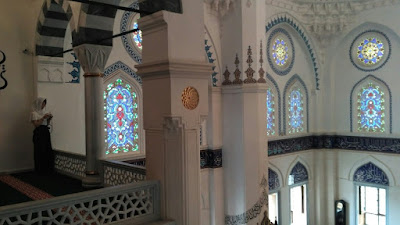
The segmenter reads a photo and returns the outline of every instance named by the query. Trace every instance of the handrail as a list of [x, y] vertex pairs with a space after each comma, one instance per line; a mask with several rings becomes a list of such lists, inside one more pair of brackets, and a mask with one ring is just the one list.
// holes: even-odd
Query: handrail
[[160, 219], [160, 186], [159, 181], [143, 181], [143, 182], [104, 188], [95, 190], [30, 202], [0, 207], [0, 224], [29, 224], [33, 223], [44, 224], [49, 221], [56, 221], [62, 224], [66, 223], [81, 224], [96, 224], [123, 223], [128, 220], [130, 224], [139, 224], [145, 222], [154, 221]]

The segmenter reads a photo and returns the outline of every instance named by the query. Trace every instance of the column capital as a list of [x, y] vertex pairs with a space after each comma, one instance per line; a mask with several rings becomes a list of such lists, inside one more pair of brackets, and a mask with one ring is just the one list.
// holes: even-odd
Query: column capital
[[80, 63], [86, 75], [87, 74], [101, 74], [104, 72], [105, 66], [106, 63], [110, 54], [112, 47], [113, 46], [104, 46], [89, 44], [85, 44], [74, 47], [74, 52], [75, 52]]

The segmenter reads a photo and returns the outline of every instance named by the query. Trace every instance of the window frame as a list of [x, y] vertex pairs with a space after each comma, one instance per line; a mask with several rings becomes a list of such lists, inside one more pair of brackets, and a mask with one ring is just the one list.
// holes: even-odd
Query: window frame
[[305, 192], [306, 196], [305, 201], [304, 203], [306, 204], [305, 207], [306, 211], [307, 225], [310, 225], [310, 220], [309, 215], [310, 211], [309, 202], [309, 180], [305, 181], [297, 183], [290, 185], [288, 185], [289, 195], [289, 223], [290, 225], [292, 224], [291, 220], [292, 222], [291, 205], [291, 197], [292, 199], [291, 193], [291, 189], [296, 187], [305, 185]]
[[[143, 123], [143, 101], [141, 85], [132, 77], [127, 74], [122, 70], [117, 70], [103, 79], [103, 88], [102, 92], [103, 94], [109, 84], [116, 82], [117, 79], [121, 79], [125, 84], [129, 84], [137, 95], [138, 113], [138, 122], [139, 128], [138, 132], [139, 138], [138, 142], [139, 144], [139, 150], [134, 152], [130, 151], [131, 152], [124, 153], [110, 154], [106, 155], [105, 152], [107, 149], [107, 130], [104, 134], [105, 144], [104, 153], [105, 159], [114, 160], [129, 160], [134, 159], [141, 158], [145, 157], [145, 141]], [[103, 124], [107, 122], [103, 120]], [[104, 105], [104, 99], [103, 102]]]
[[[355, 224], [358, 225], [359, 223], [359, 218], [358, 220], [360, 209], [359, 189], [358, 187], [363, 186], [375, 188], [384, 189], [386, 192], [386, 203], [385, 205], [386, 209], [386, 213], [385, 215], [386, 219], [386, 223], [382, 225], [389, 225], [389, 186], [374, 184], [370, 183], [358, 182], [354, 182], [355, 198]], [[378, 211], [379, 209], [379, 202], [378, 204]]]

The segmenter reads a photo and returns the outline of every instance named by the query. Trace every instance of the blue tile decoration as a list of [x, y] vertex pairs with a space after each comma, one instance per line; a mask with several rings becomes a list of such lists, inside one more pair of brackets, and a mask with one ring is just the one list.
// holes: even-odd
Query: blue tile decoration
[[280, 188], [280, 183], [278, 175], [275, 171], [269, 168], [268, 169], [268, 185], [269, 191], [276, 190]]
[[272, 156], [285, 154], [315, 149], [335, 149], [352, 150], [370, 152], [389, 153], [396, 154], [400, 154], [400, 138], [387, 138], [365, 137], [357, 136], [325, 135], [320, 136], [308, 136], [278, 140], [268, 142], [268, 155]]
[[[215, 60], [217, 59], [213, 58], [213, 53], [211, 51], [212, 46], [208, 44], [209, 40], [205, 39], [205, 50], [208, 61], [208, 62], [213, 64]], [[218, 72], [214, 69], [216, 69], [216, 67], [214, 64], [212, 67], [213, 72], [212, 73], [212, 83], [213, 87], [216, 87], [217, 85], [217, 80], [218, 82], [217, 76]], [[214, 51], [215, 53], [215, 48]]]
[[373, 163], [369, 162], [359, 167], [354, 174], [353, 180], [356, 182], [367, 183], [379, 185], [389, 186], [389, 180], [385, 172], [383, 171]]
[[280, 92], [279, 87], [276, 82], [273, 78], [269, 73], [266, 73], [266, 77], [273, 85], [275, 89], [277, 94], [278, 104], [278, 125], [278, 134], [282, 133], [281, 132], [281, 96]]
[[306, 113], [306, 129], [305, 129], [308, 134], [309, 130], [309, 101], [308, 90], [304, 82], [300, 77], [299, 75], [295, 74], [289, 79], [285, 86], [283, 94], [283, 134], [286, 135], [286, 126], [287, 128], [286, 119], [286, 103], [287, 103], [286, 99], [286, 95], [289, 87], [296, 80], [303, 86], [305, 92], [306, 104], [305, 111], [306, 109], [305, 115]]
[[222, 149], [213, 150], [207, 149], [209, 150], [201, 150], [200, 153], [200, 165], [201, 169], [210, 168], [218, 168], [222, 167]]
[[[387, 63], [391, 56], [392, 47], [391, 44], [390, 40], [386, 34], [380, 31], [370, 29], [372, 30], [367, 30], [363, 32], [356, 36], [354, 40], [352, 42], [349, 49], [349, 54], [350, 60], [354, 67], [355, 67], [359, 70], [365, 72], [370, 72], [375, 71], [381, 68]], [[356, 44], [355, 42], [362, 36], [366, 34], [367, 33], [375, 33], [379, 34], [384, 37], [386, 41], [388, 44], [387, 52], [387, 56], [384, 61], [380, 62], [380, 65], [376, 67], [373, 67], [371, 68], [367, 66], [363, 66], [357, 63], [356, 64], [357, 59], [353, 59], [353, 55], [352, 53], [353, 51], [357, 51], [357, 46], [354, 45]]]
[[[131, 44], [133, 44], [133, 42], [127, 39], [132, 37], [128, 34], [126, 35], [121, 36], [122, 43], [124, 47], [133, 60], [140, 64], [142, 62], [142, 58], [141, 53], [137, 51], [135, 47]], [[121, 33], [134, 29], [129, 27], [129, 25], [131, 21], [132, 15], [136, 13], [126, 11], [123, 15], [121, 21], [120, 29]], [[136, 2], [129, 6], [129, 8], [139, 9], [139, 4]]]
[[[295, 60], [295, 50], [292, 38], [286, 30], [282, 28], [275, 28], [277, 29], [273, 30], [268, 39], [266, 48], [267, 60], [271, 68], [277, 75], [282, 75], [280, 76], [286, 75], [290, 72], [293, 67]], [[288, 39], [290, 44], [289, 47], [289, 52], [291, 49], [291, 55], [292, 53], [291, 59], [287, 68], [283, 70], [277, 67], [274, 63], [270, 53], [271, 46], [271, 42], [273, 42], [272, 38], [279, 33], [283, 35]]]
[[371, 75], [368, 75], [356, 83], [353, 87], [350, 94], [350, 131], [353, 132], [353, 97], [355, 89], [360, 83], [362, 83], [367, 80], [370, 79], [373, 81], [374, 79], [378, 81], [384, 85], [388, 91], [389, 93], [389, 132], [392, 133], [392, 95], [391, 90], [388, 85], [385, 81], [375, 76], [370, 74]]
[[289, 185], [297, 184], [303, 182], [307, 181], [308, 179], [308, 174], [307, 170], [304, 165], [299, 162], [297, 162], [295, 166], [292, 169], [290, 173], [289, 181]]
[[80, 80], [81, 66], [79, 62], [75, 53], [71, 53], [71, 54], [74, 58], [74, 61], [70, 62], [67, 62], [67, 64], [71, 65], [73, 68], [71, 72], [67, 72], [72, 76], [72, 80], [66, 83], [80, 83]]
[[0, 90], [1, 90], [5, 89], [8, 85], [8, 81], [4, 78], [4, 74], [6, 71], [5, 66], [6, 56], [4, 52], [0, 50], [1, 56], [2, 54], [2, 59], [0, 61], [1, 70], [0, 74], [0, 78], [4, 81], [1, 82], [4, 83], [1, 87], [0, 85]]
[[313, 67], [315, 78], [316, 86], [316, 90], [320, 90], [319, 87], [319, 74], [318, 69], [319, 69], [317, 65], [318, 64], [316, 56], [313, 49], [312, 48], [312, 43], [310, 39], [306, 36], [306, 33], [299, 23], [296, 22], [294, 18], [291, 18], [287, 15], [282, 15], [275, 18], [269, 22], [268, 23], [266, 27], [266, 32], [270, 31], [272, 28], [278, 25], [282, 24], [286, 24], [292, 27], [299, 35], [302, 40], [303, 40], [306, 47], [310, 56]]
[[105, 69], [104, 76], [106, 77], [118, 70], [122, 70], [123, 71], [132, 77], [140, 84], [142, 84], [142, 80], [140, 76], [135, 73], [131, 68], [122, 62], [121, 61], [117, 61], [117, 62], [111, 65]]
[[260, 186], [263, 190], [257, 202], [249, 209], [245, 212], [237, 215], [225, 215], [225, 225], [233, 225], [246, 224], [250, 221], [256, 218], [257, 218], [257, 216], [261, 214], [263, 207], [268, 207], [268, 193], [266, 189], [267, 185], [266, 184], [266, 180], [265, 176], [264, 176], [261, 181]]

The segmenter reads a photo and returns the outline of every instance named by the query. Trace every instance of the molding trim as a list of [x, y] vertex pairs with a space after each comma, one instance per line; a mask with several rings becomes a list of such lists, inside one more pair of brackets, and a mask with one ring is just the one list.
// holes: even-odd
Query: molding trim
[[367, 137], [355, 136], [333, 135], [323, 135], [319, 136], [313, 135], [315, 136], [308, 136], [286, 139], [272, 141], [268, 142], [268, 156], [273, 156], [286, 154], [315, 149], [337, 149], [352, 150], [369, 152], [384, 153], [400, 154], [400, 138], [389, 138]]
[[158, 61], [149, 63], [145, 63], [135, 66], [138, 70], [138, 72], [143, 79], [156, 79], [168, 77], [183, 78], [188, 78], [209, 79], [209, 75], [212, 71], [211, 66], [208, 62], [194, 62], [176, 61], [164, 60], [162, 61]]
[[118, 61], [113, 64], [107, 67], [104, 72], [104, 78], [108, 77], [109, 76], [115, 72], [119, 70], [121, 70], [123, 71], [132, 77], [140, 84], [142, 84], [142, 79], [138, 74], [137, 76], [136, 72], [124, 63], [120, 61]]
[[300, 24], [295, 21], [295, 19], [286, 14], [282, 14], [280, 15], [276, 15], [270, 20], [272, 21], [267, 22], [266, 31], [267, 32], [271, 30], [274, 27], [280, 24], [286, 24], [292, 27], [299, 35], [304, 42], [305, 45], [309, 53], [311, 60], [315, 76], [316, 88], [316, 90], [320, 90], [319, 87], [319, 80], [320, 80], [318, 76], [319, 75], [317, 58], [312, 46], [313, 45], [311, 41], [307, 36], [305, 30]]
[[[141, 53], [137, 51], [135, 47], [131, 44], [133, 44], [133, 42], [127, 38], [131, 38], [132, 33], [125, 35], [121, 36], [122, 43], [124, 47], [127, 52], [131, 57], [133, 60], [140, 64], [142, 62], [142, 58]], [[126, 11], [123, 15], [121, 19], [120, 32], [122, 33], [132, 29], [133, 28], [127, 27], [131, 24], [132, 20], [136, 13]], [[139, 10], [139, 3], [135, 2], [128, 7], [131, 8]]]
[[383, 80], [375, 76], [370, 74], [363, 78], [354, 85], [351, 91], [350, 98], [350, 131], [353, 132], [353, 97], [355, 89], [363, 82], [369, 79], [378, 81], [385, 85], [389, 93], [389, 117], [390, 115], [389, 122], [389, 129], [390, 135], [392, 132], [392, 94], [390, 89], [387, 83]]

